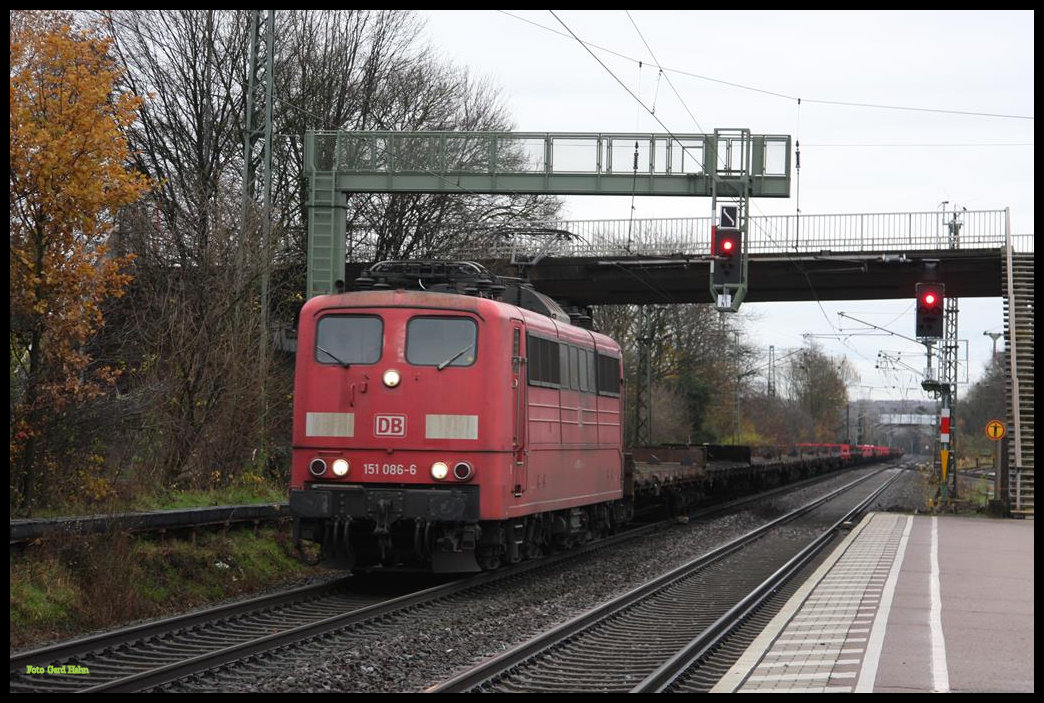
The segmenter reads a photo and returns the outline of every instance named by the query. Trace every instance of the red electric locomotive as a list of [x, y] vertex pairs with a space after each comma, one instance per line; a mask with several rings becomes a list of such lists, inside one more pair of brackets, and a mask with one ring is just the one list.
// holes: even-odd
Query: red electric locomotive
[[622, 369], [620, 347], [608, 337], [569, 323], [569, 317], [553, 301], [523, 286], [505, 287], [474, 263], [449, 264], [388, 262], [375, 266], [358, 282], [372, 289], [312, 298], [302, 308], [298, 332], [290, 503], [297, 538], [321, 543], [324, 561], [341, 568], [414, 565], [438, 572], [489, 569], [605, 533], [630, 517], [623, 499]]

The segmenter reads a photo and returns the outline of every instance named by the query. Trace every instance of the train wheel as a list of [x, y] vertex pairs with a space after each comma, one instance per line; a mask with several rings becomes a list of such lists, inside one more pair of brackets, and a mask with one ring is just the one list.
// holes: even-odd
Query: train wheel
[[486, 547], [480, 547], [477, 559], [479, 566], [484, 570], [494, 570], [500, 567], [502, 563], [502, 555], [503, 549], [499, 546], [488, 546]]

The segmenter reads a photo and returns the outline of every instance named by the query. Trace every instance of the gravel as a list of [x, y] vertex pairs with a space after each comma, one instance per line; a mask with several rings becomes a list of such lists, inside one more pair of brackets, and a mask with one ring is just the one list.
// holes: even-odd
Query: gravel
[[[250, 682], [228, 690], [243, 692], [418, 692], [449, 678], [476, 661], [496, 655], [591, 608], [751, 530], [762, 523], [766, 507], [679, 526], [654, 535], [640, 543], [624, 546], [611, 555], [599, 554], [581, 558], [553, 574], [534, 575], [499, 592], [475, 597], [469, 608], [426, 609], [408, 620], [394, 637], [361, 631], [351, 644], [314, 644], [293, 663], [282, 665], [282, 671], [250, 677]], [[874, 510], [913, 512], [924, 507], [921, 476], [911, 471], [877, 500]], [[824, 489], [816, 486], [775, 500], [769, 511], [788, 510], [802, 505]], [[852, 473], [831, 478], [826, 485], [840, 485], [850, 482]]]

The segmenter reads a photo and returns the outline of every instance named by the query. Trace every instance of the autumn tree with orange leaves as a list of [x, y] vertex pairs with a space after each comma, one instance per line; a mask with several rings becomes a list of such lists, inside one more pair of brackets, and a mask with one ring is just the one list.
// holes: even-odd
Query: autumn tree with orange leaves
[[109, 53], [109, 42], [92, 32], [72, 29], [70, 15], [56, 11], [14, 11], [10, 17], [10, 368], [11, 379], [10, 480], [12, 510], [28, 514], [47, 497], [82, 490], [104, 491], [104, 479], [97, 473], [99, 458], [61, 437], [66, 414], [109, 389], [117, 371], [90, 359], [84, 346], [103, 325], [102, 303], [122, 295], [131, 278], [124, 270], [128, 260], [107, 255], [106, 244], [118, 208], [138, 200], [150, 187], [144, 177], [127, 169], [131, 157], [123, 131], [135, 121], [141, 98], [114, 90], [119, 72]]

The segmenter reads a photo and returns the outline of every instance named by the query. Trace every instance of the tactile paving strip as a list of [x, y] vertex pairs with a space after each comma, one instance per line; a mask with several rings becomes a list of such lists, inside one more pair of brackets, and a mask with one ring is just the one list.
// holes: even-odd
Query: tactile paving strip
[[[912, 517], [892, 514], [873, 513], [866, 516], [799, 590], [714, 688], [711, 692], [854, 692], [857, 688], [883, 596], [891, 598], [887, 588], [892, 587]], [[882, 621], [877, 639], [884, 635]]]

